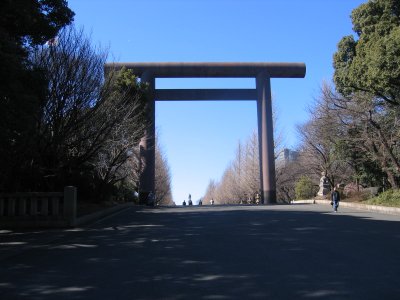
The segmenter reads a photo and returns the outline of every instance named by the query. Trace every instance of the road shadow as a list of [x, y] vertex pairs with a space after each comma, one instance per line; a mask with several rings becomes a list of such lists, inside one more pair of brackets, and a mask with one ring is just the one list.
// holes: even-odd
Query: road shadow
[[214, 299], [399, 299], [400, 287], [398, 283], [400, 272], [400, 222], [376, 220], [363, 216], [326, 213], [288, 206], [269, 209], [234, 208], [224, 209], [131, 209], [87, 228], [71, 232], [61, 241], [50, 243], [0, 262], [0, 299]]

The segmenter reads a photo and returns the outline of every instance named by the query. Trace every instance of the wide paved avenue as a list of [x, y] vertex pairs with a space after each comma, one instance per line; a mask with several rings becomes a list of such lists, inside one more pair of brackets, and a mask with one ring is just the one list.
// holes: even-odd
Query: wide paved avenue
[[317, 205], [278, 205], [274, 206], [217, 206], [162, 208], [131, 208], [85, 228], [63, 231], [61, 236], [41, 245], [0, 260], [0, 300], [23, 299], [88, 299], [92, 300], [135, 299], [363, 299], [400, 299], [400, 217], [346, 209], [342, 209], [336, 214], [332, 213], [329, 206]]

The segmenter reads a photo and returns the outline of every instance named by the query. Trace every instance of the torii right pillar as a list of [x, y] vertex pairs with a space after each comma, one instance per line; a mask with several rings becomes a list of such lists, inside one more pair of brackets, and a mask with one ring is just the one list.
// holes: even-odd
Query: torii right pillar
[[256, 78], [257, 100], [258, 130], [259, 148], [260, 178], [260, 183], [262, 202], [264, 204], [272, 204], [276, 203], [276, 186], [275, 165], [274, 148], [273, 127], [272, 104], [270, 78], [269, 74], [262, 72]]

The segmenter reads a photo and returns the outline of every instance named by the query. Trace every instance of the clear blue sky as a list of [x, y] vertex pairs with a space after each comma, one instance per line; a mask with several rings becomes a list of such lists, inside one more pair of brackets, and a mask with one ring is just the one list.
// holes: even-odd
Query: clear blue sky
[[[295, 126], [306, 121], [308, 117], [307, 108], [318, 94], [321, 83], [325, 80], [330, 81], [333, 73], [332, 58], [338, 42], [342, 37], [353, 33], [350, 17], [351, 11], [367, 0], [150, 0], [69, 0], [69, 7], [76, 13], [75, 24], [84, 27], [86, 32], [91, 33], [93, 42], [110, 48], [110, 61], [127, 62], [305, 62], [307, 67], [306, 79], [272, 79], [272, 92], [278, 115], [277, 130], [283, 133], [285, 146], [293, 149], [299, 144]], [[218, 180], [233, 157], [239, 140], [245, 141], [256, 128], [256, 102], [213, 102], [156, 102], [156, 124], [159, 134], [159, 141], [168, 159], [172, 174], [172, 185], [174, 201], [179, 204], [191, 193], [194, 201], [202, 197], [210, 179]], [[254, 79], [164, 79], [156, 81], [156, 88], [255, 88]]]

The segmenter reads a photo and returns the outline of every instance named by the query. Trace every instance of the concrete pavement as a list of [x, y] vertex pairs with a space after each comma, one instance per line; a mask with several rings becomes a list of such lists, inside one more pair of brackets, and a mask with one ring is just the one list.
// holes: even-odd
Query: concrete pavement
[[335, 214], [325, 205], [277, 205], [273, 206], [218, 206], [130, 209], [95, 224], [90, 227], [66, 231], [53, 232], [55, 238], [38, 246], [0, 260], [0, 296], [1, 300], [16, 299], [281, 299], [399, 299], [400, 289], [398, 282], [400, 271], [400, 217], [366, 212], [344, 208]]

